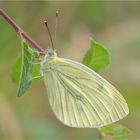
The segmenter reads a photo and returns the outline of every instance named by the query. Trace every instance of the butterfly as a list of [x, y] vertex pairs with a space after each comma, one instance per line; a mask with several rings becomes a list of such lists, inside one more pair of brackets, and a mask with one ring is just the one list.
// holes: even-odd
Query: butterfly
[[47, 52], [42, 61], [41, 65], [44, 76], [44, 80], [47, 90], [47, 92], [50, 104], [55, 115], [62, 123], [71, 127], [92, 128], [98, 128], [109, 124], [117, 121], [125, 117], [129, 112], [127, 104], [125, 100], [118, 90], [116, 89], [108, 82], [95, 72], [86, 66], [82, 64], [72, 60], [64, 58], [58, 58], [56, 52], [51, 48], [47, 48]]
[[51, 46], [47, 50], [46, 55], [42, 57], [41, 67], [43, 72], [45, 85], [46, 86], [49, 102], [56, 117], [64, 124], [71, 127], [88, 128], [99, 128], [103, 126], [107, 125], [122, 119], [129, 113], [129, 110], [126, 102], [122, 95], [119, 92], [119, 91], [103, 78], [91, 69], [84, 65], [75, 61], [69, 59], [63, 58], [58, 57], [55, 50]]

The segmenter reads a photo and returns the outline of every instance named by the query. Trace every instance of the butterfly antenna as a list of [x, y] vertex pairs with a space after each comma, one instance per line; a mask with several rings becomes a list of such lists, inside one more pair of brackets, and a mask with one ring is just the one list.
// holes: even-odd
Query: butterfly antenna
[[54, 43], [56, 43], [56, 35], [57, 31], [58, 21], [59, 11], [56, 11], [56, 17], [55, 24], [54, 37]]
[[51, 34], [49, 28], [48, 23], [49, 22], [45, 21], [44, 22], [47, 28], [49, 35], [52, 46], [53, 50], [54, 48], [54, 46]]

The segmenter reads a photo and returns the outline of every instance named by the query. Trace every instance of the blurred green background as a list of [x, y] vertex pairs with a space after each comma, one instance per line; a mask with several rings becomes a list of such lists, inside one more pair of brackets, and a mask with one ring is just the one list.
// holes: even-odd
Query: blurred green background
[[[55, 11], [58, 10], [60, 11], [59, 23], [57, 33], [57, 49], [59, 56], [73, 59], [80, 62], [88, 49], [90, 42], [89, 38], [92, 37], [97, 41], [102, 43], [110, 50], [111, 56], [111, 63], [106, 69], [99, 72], [102, 76], [114, 85], [122, 94], [125, 98], [130, 108], [130, 113], [127, 117], [117, 123], [127, 127], [132, 131], [128, 138], [129, 139], [139, 139], [140, 137], [140, 91], [140, 2], [114, 1], [87, 2], [81, 1], [74, 2], [74, 1], [64, 2], [49, 1], [35, 2], [8, 2], [0, 1], [0, 7], [7, 12], [10, 17], [31, 36], [42, 46], [47, 47], [50, 43], [48, 36], [48, 34], [43, 22], [47, 19], [49, 23], [50, 29], [53, 35], [55, 20]], [[90, 129], [70, 128], [65, 126], [56, 119], [48, 103], [47, 95], [43, 81], [34, 82], [30, 88], [24, 96], [19, 98], [17, 96], [17, 85], [14, 84], [11, 79], [11, 74], [12, 68], [17, 56], [21, 51], [20, 42], [16, 33], [10, 25], [0, 16], [0, 138], [23, 138], [42, 139], [40, 138], [49, 139], [97, 139], [100, 137], [97, 129]]]

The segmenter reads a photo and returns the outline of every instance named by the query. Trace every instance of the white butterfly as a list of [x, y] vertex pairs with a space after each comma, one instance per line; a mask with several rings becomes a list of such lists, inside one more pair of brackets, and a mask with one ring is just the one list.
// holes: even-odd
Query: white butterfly
[[127, 104], [122, 95], [108, 82], [92, 70], [84, 65], [72, 60], [64, 58], [58, 58], [55, 52], [52, 48], [49, 48], [45, 57], [43, 57], [41, 65], [43, 72], [44, 76], [44, 80], [47, 90], [49, 101], [53, 111], [57, 118], [64, 124], [71, 127], [90, 128], [98, 128], [109, 124], [117, 121], [125, 117], [129, 112]]

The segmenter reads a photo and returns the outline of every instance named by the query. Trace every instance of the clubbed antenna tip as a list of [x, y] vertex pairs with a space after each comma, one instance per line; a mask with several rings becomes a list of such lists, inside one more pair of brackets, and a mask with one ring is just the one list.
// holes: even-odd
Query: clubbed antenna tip
[[46, 20], [44, 21], [45, 25], [47, 25], [47, 21]]
[[59, 11], [56, 11], [56, 17], [58, 17], [59, 13]]

